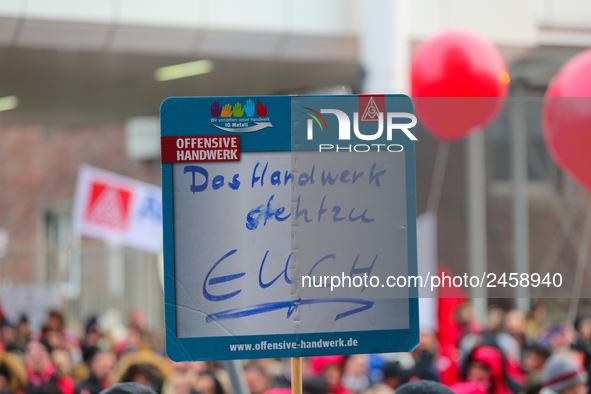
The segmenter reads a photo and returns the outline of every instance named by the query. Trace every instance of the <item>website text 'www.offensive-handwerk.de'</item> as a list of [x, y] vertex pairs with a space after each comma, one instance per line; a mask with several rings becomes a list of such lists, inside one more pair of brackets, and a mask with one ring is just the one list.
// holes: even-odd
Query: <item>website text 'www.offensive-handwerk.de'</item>
[[300, 349], [317, 348], [337, 348], [354, 347], [358, 346], [358, 340], [351, 338], [347, 340], [340, 338], [335, 340], [322, 340], [322, 339], [310, 341], [301, 340], [296, 342], [290, 341], [272, 342], [266, 341], [262, 341], [252, 344], [253, 343], [233, 344], [229, 345], [231, 351], [250, 351], [254, 350], [258, 351], [263, 350], [286, 350], [300, 348]]

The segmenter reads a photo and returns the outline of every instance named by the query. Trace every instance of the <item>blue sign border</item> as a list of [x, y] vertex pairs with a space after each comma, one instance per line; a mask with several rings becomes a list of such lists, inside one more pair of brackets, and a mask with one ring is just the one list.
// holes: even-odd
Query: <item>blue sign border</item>
[[[168, 357], [175, 361], [196, 361], [282, 357], [301, 357], [323, 355], [413, 351], [418, 346], [419, 338], [418, 288], [411, 288], [409, 292], [409, 329], [394, 330], [265, 335], [187, 338], [177, 338], [174, 254], [173, 164], [162, 162], [164, 280], [166, 350]], [[229, 135], [229, 133], [213, 127], [210, 122], [210, 106], [215, 101], [225, 104], [250, 99], [264, 102], [268, 109], [268, 116], [273, 124], [273, 128], [241, 135], [241, 152], [292, 151], [292, 99], [297, 98], [321, 98], [325, 101], [339, 97], [357, 98], [356, 94], [347, 96], [249, 96], [227, 97], [174, 97], [166, 99], [161, 106], [161, 136]], [[407, 204], [408, 275], [417, 275], [416, 202], [415, 145], [404, 135], [395, 135], [392, 142], [403, 145], [405, 152]], [[344, 347], [303, 348], [274, 350], [230, 350], [230, 345], [258, 344], [265, 341], [272, 343], [311, 341], [334, 341], [340, 339], [357, 340], [358, 346]], [[404, 95], [385, 95], [388, 110], [395, 104], [395, 112], [414, 113], [414, 107], [410, 98]]]

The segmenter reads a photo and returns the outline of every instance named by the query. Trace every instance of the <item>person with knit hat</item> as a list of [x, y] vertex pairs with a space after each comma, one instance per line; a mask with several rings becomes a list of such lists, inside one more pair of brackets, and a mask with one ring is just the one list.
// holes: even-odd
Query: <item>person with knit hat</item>
[[543, 371], [543, 387], [539, 394], [586, 394], [588, 389], [587, 386], [588, 375], [585, 369], [575, 361], [573, 357], [568, 354], [557, 354], [551, 356], [546, 362]]
[[122, 382], [114, 385], [100, 392], [100, 394], [158, 394], [148, 386], [133, 382]]
[[425, 380], [420, 380], [418, 381], [410, 382], [402, 385], [396, 390], [396, 394], [456, 394], [451, 389], [439, 383], [433, 381]]

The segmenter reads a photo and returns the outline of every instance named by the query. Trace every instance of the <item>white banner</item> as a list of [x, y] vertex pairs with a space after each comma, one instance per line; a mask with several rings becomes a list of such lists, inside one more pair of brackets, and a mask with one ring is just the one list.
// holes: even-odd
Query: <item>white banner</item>
[[162, 246], [162, 195], [161, 188], [153, 185], [89, 166], [84, 164], [79, 171], [73, 210], [73, 231], [80, 235], [120, 244], [152, 253], [160, 253]]

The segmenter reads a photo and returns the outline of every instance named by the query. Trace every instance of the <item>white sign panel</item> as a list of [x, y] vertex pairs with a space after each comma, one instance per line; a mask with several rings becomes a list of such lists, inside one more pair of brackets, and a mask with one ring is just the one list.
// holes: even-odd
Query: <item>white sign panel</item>
[[[288, 266], [292, 256], [292, 223], [287, 210], [291, 204], [291, 183], [270, 184], [271, 173], [291, 172], [290, 153], [243, 153], [241, 162], [195, 166], [175, 163], [172, 180], [177, 187], [174, 197], [177, 293], [177, 334], [182, 338], [201, 336], [247, 335], [252, 332], [263, 334], [279, 334], [303, 332], [333, 332], [408, 329], [408, 289], [383, 286], [367, 286], [311, 287], [300, 288], [297, 295], [304, 299], [315, 300], [316, 304], [301, 308], [300, 315], [309, 315], [296, 325], [287, 316], [288, 307], [282, 308], [276, 303], [277, 311], [262, 313], [256, 300], [280, 300], [289, 295], [294, 276]], [[301, 222], [299, 231], [293, 231], [297, 239], [298, 275], [310, 276], [317, 285], [325, 275], [354, 276], [356, 271], [383, 278], [408, 274], [407, 254], [404, 152], [394, 155], [384, 152], [338, 158], [338, 153], [331, 152], [321, 155], [311, 152], [301, 152], [296, 155], [306, 164], [301, 166], [301, 172], [314, 173], [315, 182], [298, 188], [299, 206], [294, 213]], [[198, 167], [229, 180], [236, 174], [247, 181], [236, 190], [226, 187], [215, 190], [210, 187], [197, 194], [191, 192], [193, 169]], [[354, 183], [322, 183], [322, 174], [334, 176], [348, 170], [361, 174]], [[374, 302], [359, 318], [335, 319], [340, 315], [364, 306], [351, 301], [359, 297]], [[367, 242], [355, 242], [350, 234], [375, 233]], [[373, 165], [383, 172], [379, 177], [379, 188], [370, 177]], [[211, 285], [207, 279], [228, 275], [237, 278]], [[202, 318], [204, 314], [224, 324], [224, 330]], [[259, 180], [250, 185], [253, 177], [261, 177], [267, 167], [262, 184]], [[353, 209], [352, 217], [366, 215], [352, 223], [348, 217]], [[236, 291], [241, 293], [223, 300], [223, 296]], [[333, 210], [335, 206], [343, 210], [337, 216]], [[194, 264], [196, 255], [204, 264]], [[255, 270], [245, 270], [247, 264], [252, 264]], [[199, 184], [203, 178], [200, 173], [196, 179]], [[210, 223], [206, 226], [195, 226], [196, 223]], [[346, 221], [337, 221], [344, 216]]]

